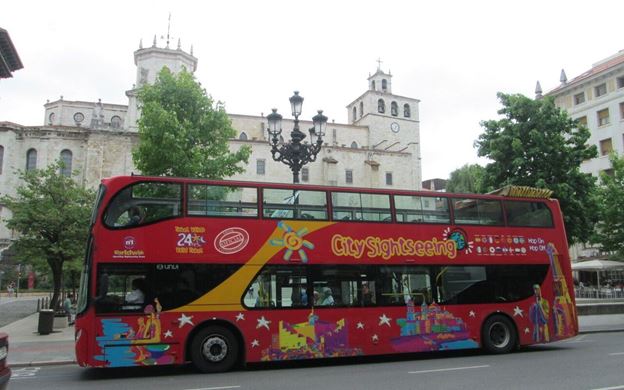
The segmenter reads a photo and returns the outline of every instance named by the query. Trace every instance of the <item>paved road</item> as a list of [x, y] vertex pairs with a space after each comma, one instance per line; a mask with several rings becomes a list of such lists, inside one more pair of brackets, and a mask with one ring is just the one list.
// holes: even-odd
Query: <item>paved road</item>
[[421, 354], [389, 359], [384, 357], [342, 360], [330, 365], [325, 362], [300, 362], [284, 364], [260, 364], [235, 372], [208, 375], [198, 374], [190, 367], [152, 367], [145, 369], [83, 369], [76, 366], [53, 366], [16, 369], [10, 388], [14, 390], [39, 388], [54, 389], [131, 389], [150, 388], [219, 390], [224, 389], [266, 389], [275, 390], [308, 389], [312, 390], [353, 389], [363, 390], [442, 389], [592, 389], [624, 389], [624, 332], [584, 334], [573, 339], [547, 345], [528, 348], [512, 354], [500, 356], [486, 355], [476, 351], [455, 353]]
[[37, 310], [37, 297], [31, 297], [9, 298], [3, 296], [0, 299], [0, 327], [2, 327], [27, 316], [36, 312]]

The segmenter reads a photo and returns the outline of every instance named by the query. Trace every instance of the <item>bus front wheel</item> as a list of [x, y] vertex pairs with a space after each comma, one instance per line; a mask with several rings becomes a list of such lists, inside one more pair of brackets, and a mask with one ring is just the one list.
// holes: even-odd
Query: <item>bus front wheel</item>
[[206, 373], [223, 372], [232, 368], [237, 363], [239, 346], [235, 336], [230, 330], [220, 326], [208, 326], [197, 333], [193, 339], [191, 346], [191, 356], [193, 364], [201, 371]]
[[501, 315], [493, 315], [484, 322], [482, 329], [482, 344], [484, 349], [490, 353], [501, 354], [510, 352], [517, 345], [517, 334], [514, 326], [511, 320], [505, 316]]

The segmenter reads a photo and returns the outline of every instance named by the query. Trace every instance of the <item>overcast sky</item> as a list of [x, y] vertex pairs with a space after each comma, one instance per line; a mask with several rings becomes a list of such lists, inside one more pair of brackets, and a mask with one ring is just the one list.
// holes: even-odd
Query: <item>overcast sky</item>
[[305, 99], [302, 117], [309, 120], [319, 108], [338, 123], [347, 123], [347, 105], [367, 89], [367, 76], [375, 71], [380, 56], [383, 70], [393, 73], [393, 94], [420, 99], [421, 143], [423, 179], [447, 178], [450, 172], [467, 163], [487, 163], [477, 157], [473, 144], [482, 131], [479, 121], [498, 117], [496, 92], [521, 93], [533, 98], [536, 80], [540, 81], [545, 93], [558, 85], [562, 67], [570, 79], [591, 68], [592, 64], [623, 49], [622, 20], [624, 1], [529, 1], [380, 1], [304, 1], [72, 1], [47, 2], [22, 0], [3, 3], [0, 15], [0, 27], [7, 29], [24, 65], [12, 78], [0, 80], [0, 120], [27, 125], [43, 125], [45, 100], [65, 99], [127, 104], [125, 93], [135, 81], [133, 54], [142, 38], [144, 46], [150, 46], [155, 35], [167, 35], [167, 19], [170, 11], [172, 44], [175, 49], [178, 37], [187, 53], [192, 43], [198, 61], [196, 77], [214, 98], [225, 102], [228, 113], [266, 116], [272, 106], [289, 117], [288, 97], [297, 89]]

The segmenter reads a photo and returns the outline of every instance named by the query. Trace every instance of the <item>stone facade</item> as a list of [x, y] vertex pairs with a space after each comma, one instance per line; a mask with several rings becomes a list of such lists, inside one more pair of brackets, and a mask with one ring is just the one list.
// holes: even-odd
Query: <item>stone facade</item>
[[[609, 159], [610, 152], [615, 152], [619, 155], [624, 154], [624, 50], [611, 56], [592, 65], [591, 69], [568, 81], [565, 73], [562, 69], [560, 80], [561, 84], [546, 95], [554, 97], [557, 106], [567, 111], [571, 117], [585, 123], [591, 134], [587, 144], [596, 145], [598, 149], [598, 157], [583, 162], [580, 170], [598, 177], [601, 172], [610, 173], [612, 169]], [[583, 257], [591, 257], [600, 255], [600, 248], [592, 247], [587, 244], [576, 244], [569, 249], [573, 260]]]
[[555, 97], [555, 104], [559, 107], [566, 110], [572, 118], [585, 122], [591, 133], [588, 143], [597, 146], [599, 157], [584, 162], [581, 166], [582, 171], [598, 177], [600, 172], [609, 172], [611, 165], [609, 159], [609, 152], [614, 151], [620, 155], [624, 153], [624, 50], [612, 56], [594, 64], [591, 69], [568, 82], [563, 71], [561, 77], [561, 85], [546, 95]]
[[[14, 195], [19, 182], [17, 171], [26, 169], [29, 154], [38, 169], [56, 161], [62, 153], [71, 158], [71, 169], [78, 172], [74, 178], [85, 187], [96, 188], [103, 177], [136, 173], [132, 160], [131, 151], [138, 141], [136, 122], [140, 112], [137, 105], [136, 92], [143, 83], [153, 83], [158, 72], [166, 65], [175, 73], [184, 68], [194, 72], [198, 63], [196, 58], [180, 49], [158, 48], [155, 44], [149, 48], [140, 48], [133, 55], [137, 67], [136, 82], [126, 93], [129, 102], [127, 106], [107, 103], [60, 100], [45, 103], [43, 126], [26, 126], [0, 121], [0, 193]], [[392, 94], [391, 75], [379, 69], [368, 80], [368, 90], [347, 106], [349, 117], [349, 124], [328, 123], [323, 146], [315, 162], [308, 164], [301, 174], [301, 183], [378, 188], [421, 189], [421, 169], [418, 100]], [[265, 117], [231, 114], [232, 123], [238, 134], [230, 143], [232, 151], [248, 144], [252, 152], [246, 171], [231, 179], [270, 182], [291, 182], [292, 174], [288, 167], [272, 160]], [[14, 235], [0, 222], [0, 251], [7, 247]], [[283, 122], [283, 137], [288, 141], [294, 123], [286, 118]], [[312, 128], [312, 122], [300, 121], [301, 129]], [[0, 211], [2, 218], [10, 217], [10, 211], [3, 207]], [[379, 108], [379, 100], [384, 100], [384, 111]]]

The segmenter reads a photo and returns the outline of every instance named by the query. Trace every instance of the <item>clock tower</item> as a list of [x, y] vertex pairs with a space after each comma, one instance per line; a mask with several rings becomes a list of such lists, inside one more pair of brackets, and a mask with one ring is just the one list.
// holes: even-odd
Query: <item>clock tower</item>
[[126, 95], [129, 99], [128, 110], [125, 127], [131, 131], [137, 131], [137, 121], [140, 116], [140, 110], [138, 105], [137, 96], [138, 90], [145, 84], [153, 84], [162, 68], [166, 66], [175, 74], [185, 69], [189, 72], [194, 73], [197, 67], [197, 58], [193, 56], [193, 50], [191, 46], [190, 54], [183, 51], [179, 39], [176, 50], [169, 47], [169, 35], [167, 35], [166, 47], [161, 48], [157, 46], [157, 40], [155, 36], [151, 47], [144, 48], [142, 42], [139, 45], [139, 49], [134, 52], [134, 62], [137, 67], [136, 72], [136, 82], [131, 90], [126, 91]]
[[392, 94], [392, 73], [383, 71], [379, 65], [376, 72], [368, 77], [368, 90], [348, 105], [349, 123], [360, 126], [367, 126], [369, 130], [369, 148], [377, 150], [382, 150], [388, 152], [399, 152], [412, 153], [416, 161], [420, 162], [419, 105], [420, 100]]

